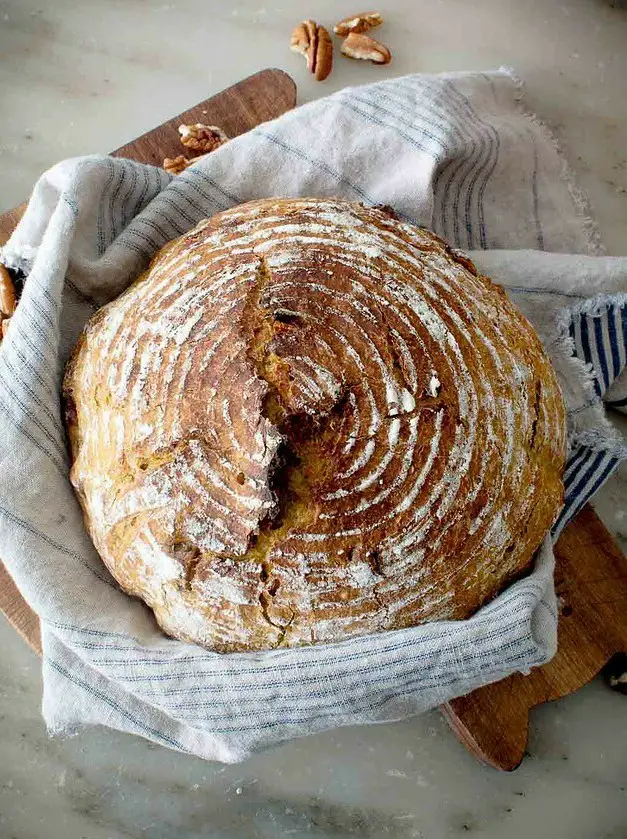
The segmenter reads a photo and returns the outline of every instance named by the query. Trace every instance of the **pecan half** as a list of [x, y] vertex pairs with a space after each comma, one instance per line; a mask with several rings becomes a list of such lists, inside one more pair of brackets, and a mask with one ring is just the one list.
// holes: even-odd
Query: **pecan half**
[[367, 35], [351, 32], [341, 45], [341, 52], [348, 57], [355, 59], [368, 60], [376, 64], [388, 64], [391, 60], [391, 54], [389, 49], [381, 43]]
[[327, 29], [312, 20], [305, 20], [292, 31], [290, 46], [291, 50], [301, 54], [306, 57], [308, 70], [315, 76], [316, 80], [321, 81], [327, 78], [332, 69], [333, 51], [332, 39]]
[[210, 126], [198, 123], [197, 124], [181, 125], [178, 130], [180, 135], [180, 141], [184, 146], [193, 150], [205, 153], [213, 151], [223, 144], [229, 139], [223, 130], [216, 126]]
[[6, 318], [10, 317], [15, 311], [17, 299], [14, 285], [11, 276], [5, 266], [0, 264], [0, 315]]
[[334, 27], [335, 34], [344, 37], [348, 36], [351, 32], [358, 33], [366, 32], [370, 29], [380, 25], [384, 22], [381, 13], [376, 12], [362, 12], [339, 21]]

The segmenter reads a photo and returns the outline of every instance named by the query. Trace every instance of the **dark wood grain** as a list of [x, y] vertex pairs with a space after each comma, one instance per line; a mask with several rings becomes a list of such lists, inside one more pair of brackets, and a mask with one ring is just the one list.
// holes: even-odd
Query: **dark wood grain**
[[173, 118], [113, 152], [114, 156], [128, 157], [139, 162], [161, 166], [165, 157], [175, 157], [184, 152], [192, 158], [197, 152], [189, 152], [181, 145], [178, 130], [181, 124], [201, 123], [220, 126], [230, 138], [242, 134], [261, 123], [277, 117], [294, 106], [296, 102], [296, 86], [292, 79], [280, 69], [269, 69], [256, 74]]
[[[183, 123], [194, 123], [199, 122], [220, 125], [230, 138], [244, 133], [262, 122], [276, 118], [296, 105], [296, 88], [292, 79], [280, 70], [268, 69], [254, 75], [202, 102], [118, 149], [113, 154], [156, 165], [161, 165], [164, 157], [175, 157], [186, 150], [179, 141], [178, 126]], [[25, 640], [41, 655], [41, 643], [39, 621], [37, 616], [24, 601], [4, 565], [0, 560], [0, 610]], [[0, 216], [0, 245], [7, 241], [27, 205], [23, 205]]]

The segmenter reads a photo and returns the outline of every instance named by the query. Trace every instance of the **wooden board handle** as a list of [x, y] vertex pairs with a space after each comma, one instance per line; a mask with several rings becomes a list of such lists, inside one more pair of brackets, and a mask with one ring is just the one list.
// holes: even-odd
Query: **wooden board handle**
[[528, 714], [534, 706], [559, 698], [573, 692], [595, 677], [613, 655], [627, 650], [627, 562], [612, 537], [590, 505], [586, 505], [563, 532], [555, 547], [556, 562], [555, 581], [560, 610], [557, 654], [546, 666], [534, 670], [527, 676], [517, 674], [452, 701], [442, 708], [445, 717], [462, 743], [483, 762], [500, 769], [513, 770], [523, 760], [528, 738]]

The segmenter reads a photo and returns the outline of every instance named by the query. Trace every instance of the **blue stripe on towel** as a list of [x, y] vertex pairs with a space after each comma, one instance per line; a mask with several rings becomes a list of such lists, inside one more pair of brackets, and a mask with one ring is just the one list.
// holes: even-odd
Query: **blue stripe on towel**
[[[569, 521], [575, 516], [607, 479], [618, 463], [619, 459], [605, 451], [600, 452], [586, 447], [581, 447], [570, 459], [567, 465], [564, 482], [565, 496], [565, 502], [563, 510], [553, 528], [553, 535], [555, 539]], [[576, 462], [576, 469], [571, 467]]]
[[[602, 317], [592, 319], [594, 334], [594, 338], [601, 369], [600, 371], [605, 390], [610, 386], [610, 377], [607, 360], [606, 350], [611, 357], [611, 346], [606, 346], [603, 335], [602, 324]], [[608, 316], [607, 311], [603, 317], [607, 322]]]
[[[625, 368], [627, 353], [627, 305], [609, 305], [594, 314], [580, 314], [574, 316], [569, 326], [569, 334], [573, 341], [575, 356], [591, 366], [594, 376], [594, 386], [597, 396], [602, 397]], [[623, 408], [627, 403], [622, 393], [607, 403], [613, 407]]]
[[616, 327], [615, 311], [608, 312], [608, 331], [612, 361], [612, 368], [613, 380], [619, 375], [621, 369], [619, 349], [618, 346], [618, 333]]

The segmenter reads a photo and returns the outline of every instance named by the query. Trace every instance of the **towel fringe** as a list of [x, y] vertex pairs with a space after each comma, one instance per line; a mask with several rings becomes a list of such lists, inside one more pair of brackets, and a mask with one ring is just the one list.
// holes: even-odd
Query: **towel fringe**
[[538, 116], [535, 112], [529, 110], [526, 104], [526, 85], [524, 80], [511, 66], [501, 66], [498, 70], [508, 76], [514, 85], [515, 91], [515, 100], [524, 116], [542, 133], [544, 138], [554, 149], [560, 162], [560, 178], [566, 185], [572, 200], [583, 224], [584, 231], [588, 239], [588, 249], [589, 255], [598, 256], [605, 256], [606, 250], [598, 226], [593, 216], [592, 205], [589, 197], [579, 184], [560, 142], [552, 130]]

